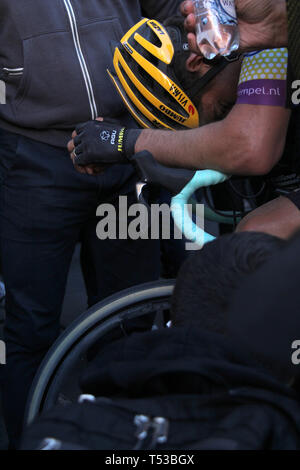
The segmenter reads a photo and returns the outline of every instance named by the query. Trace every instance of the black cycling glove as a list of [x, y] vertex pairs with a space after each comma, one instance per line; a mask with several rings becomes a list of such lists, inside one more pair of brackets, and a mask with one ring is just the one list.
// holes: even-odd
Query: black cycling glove
[[94, 163], [104, 164], [125, 163], [135, 152], [135, 145], [142, 129], [127, 129], [108, 119], [102, 122], [98, 121], [90, 121], [76, 127], [77, 136], [74, 138], [75, 152], [74, 163], [78, 165], [86, 165]]

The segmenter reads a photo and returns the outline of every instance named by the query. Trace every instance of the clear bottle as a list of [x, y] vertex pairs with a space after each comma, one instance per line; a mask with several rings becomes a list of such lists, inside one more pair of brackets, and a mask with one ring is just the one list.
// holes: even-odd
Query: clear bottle
[[239, 33], [237, 23], [237, 19], [234, 0], [194, 0], [194, 7], [196, 19], [196, 30], [197, 42], [201, 51], [205, 58], [210, 60], [218, 55], [227, 56], [239, 48]]

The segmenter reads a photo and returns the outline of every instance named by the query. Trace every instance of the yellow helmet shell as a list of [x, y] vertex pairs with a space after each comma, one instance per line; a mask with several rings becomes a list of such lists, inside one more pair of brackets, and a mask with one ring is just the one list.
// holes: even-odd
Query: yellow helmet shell
[[116, 88], [130, 112], [140, 125], [145, 128], [163, 128], [173, 130], [199, 127], [199, 117], [197, 108], [176, 81], [171, 65], [174, 55], [174, 47], [167, 31], [159, 22], [145, 18], [131, 28], [122, 38], [120, 44], [115, 48], [113, 57], [114, 73], [108, 72]]

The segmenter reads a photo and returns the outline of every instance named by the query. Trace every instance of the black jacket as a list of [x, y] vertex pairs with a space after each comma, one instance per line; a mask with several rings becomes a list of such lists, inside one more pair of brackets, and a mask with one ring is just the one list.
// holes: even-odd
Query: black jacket
[[[251, 354], [251, 348], [247, 349], [238, 338], [232, 340], [221, 335], [201, 329], [193, 325], [140, 333], [136, 333], [102, 347], [94, 356], [81, 378], [81, 390], [85, 393], [112, 397], [117, 396], [129, 397], [131, 395], [142, 397], [146, 395], [161, 395], [169, 393], [199, 393], [199, 387], [201, 383], [201, 393], [224, 390], [242, 387], [252, 387], [264, 390], [268, 390], [283, 396], [294, 396], [294, 392], [288, 387], [282, 384], [262, 365]], [[199, 377], [193, 384], [177, 379], [184, 373]]]
[[127, 30], [143, 16], [152, 17], [161, 21], [176, 12], [180, 1], [167, 0], [7, 0], [0, 0], [0, 79], [6, 82], [7, 94], [7, 105], [0, 105], [0, 127], [53, 145], [65, 146], [76, 124], [101, 116], [122, 117], [125, 112], [123, 104], [106, 74], [106, 69], [112, 65], [112, 56], [110, 48], [110, 41], [118, 41]]
[[[81, 384], [82, 392], [98, 396], [93, 402], [74, 403], [62, 406], [56, 406], [44, 412], [24, 434], [22, 449], [38, 449], [43, 438], [50, 436], [62, 442], [65, 449], [79, 448], [102, 450], [154, 449], [167, 450], [190, 449], [230, 450], [247, 449], [299, 449], [300, 417], [299, 399], [293, 390], [281, 384], [249, 357], [249, 353], [238, 340], [234, 341], [217, 334], [207, 332], [193, 325], [182, 328], [174, 328], [134, 334], [119, 340], [101, 345], [83, 374]], [[154, 417], [160, 417], [161, 427], [154, 426]], [[142, 415], [146, 428], [139, 419]], [[138, 435], [144, 430], [144, 438]], [[160, 442], [158, 436], [165, 437]]]
[[[232, 339], [200, 329], [194, 325], [178, 328], [174, 328], [135, 334], [105, 346], [96, 355], [83, 374], [80, 388], [86, 393], [114, 399], [119, 403], [129, 406], [138, 405], [143, 414], [154, 416], [176, 417], [182, 424], [189, 417], [195, 420], [194, 425], [201, 439], [208, 437], [226, 436], [238, 444], [236, 448], [251, 448], [290, 449], [299, 448], [300, 416], [300, 405], [296, 392], [278, 381], [254, 358], [244, 346], [244, 339]], [[182, 434], [181, 444], [188, 438]], [[201, 399], [206, 403], [201, 408]], [[223, 398], [215, 401], [218, 396]]]

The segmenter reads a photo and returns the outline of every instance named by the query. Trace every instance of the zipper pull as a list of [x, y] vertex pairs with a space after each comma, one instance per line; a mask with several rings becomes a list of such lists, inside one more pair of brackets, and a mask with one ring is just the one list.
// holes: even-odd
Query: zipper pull
[[58, 440], [54, 438], [45, 438], [40, 445], [36, 450], [51, 451], [56, 450], [60, 450], [61, 446], [61, 441]]
[[156, 448], [156, 444], [163, 444], [167, 442], [169, 429], [169, 422], [166, 418], [162, 417], [155, 417], [152, 422], [152, 425], [154, 429], [153, 438], [151, 444], [151, 448]]
[[136, 415], [134, 418], [134, 423], [137, 428], [135, 435], [138, 440], [137, 444], [136, 445], [133, 450], [139, 450], [141, 449], [144, 442], [148, 435], [149, 428], [151, 427], [151, 420], [148, 416], [144, 415]]
[[142, 415], [136, 415], [134, 418], [134, 423], [137, 427], [136, 437], [140, 440], [144, 440], [147, 436], [148, 435], [148, 431], [151, 425], [151, 420], [148, 416]]
[[85, 402], [94, 402], [96, 401], [96, 397], [94, 395], [88, 394], [83, 394], [78, 397], [78, 403], [81, 404]]

